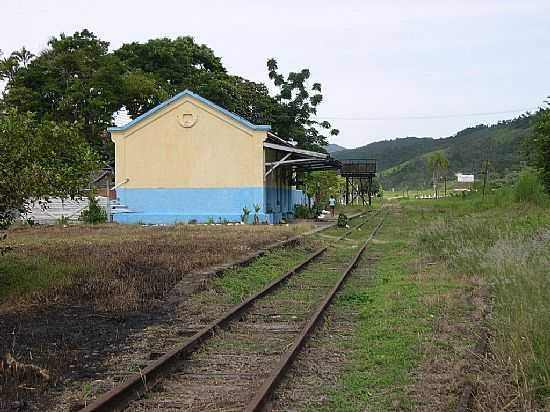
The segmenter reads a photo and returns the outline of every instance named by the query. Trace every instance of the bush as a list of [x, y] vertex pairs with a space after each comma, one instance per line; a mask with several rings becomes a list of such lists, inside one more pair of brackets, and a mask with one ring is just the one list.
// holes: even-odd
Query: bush
[[305, 219], [309, 218], [311, 213], [308, 207], [299, 204], [295, 206], [295, 210], [294, 214], [296, 218]]
[[107, 214], [105, 210], [99, 205], [97, 200], [93, 195], [89, 199], [89, 204], [88, 208], [82, 211], [80, 216], [81, 220], [87, 223], [92, 224], [105, 223], [107, 220]]
[[338, 217], [337, 226], [340, 227], [346, 227], [348, 223], [348, 219], [346, 215], [342, 213], [340, 213]]
[[547, 200], [544, 192], [544, 188], [537, 174], [532, 169], [525, 169], [520, 175], [514, 187], [513, 197], [515, 202], [528, 202], [541, 205]]

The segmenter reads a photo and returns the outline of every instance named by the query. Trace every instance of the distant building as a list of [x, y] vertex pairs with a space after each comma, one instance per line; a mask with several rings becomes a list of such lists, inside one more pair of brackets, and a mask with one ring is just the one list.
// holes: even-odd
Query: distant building
[[240, 221], [244, 206], [250, 210], [249, 220], [253, 220], [255, 204], [260, 207], [259, 217], [261, 222], [277, 223], [283, 218], [291, 217], [297, 200], [302, 198], [301, 193], [293, 188], [293, 173], [302, 170], [320, 170], [333, 168], [339, 164], [326, 154], [299, 149], [273, 134], [269, 125], [256, 125], [189, 91], [184, 91], [123, 126], [110, 128], [111, 138], [115, 144], [115, 186], [119, 203], [126, 206], [128, 212], [114, 214], [114, 220], [123, 223], [169, 223], [195, 221]]
[[472, 174], [467, 174], [457, 173], [456, 175], [458, 183], [474, 183], [475, 179], [474, 175]]

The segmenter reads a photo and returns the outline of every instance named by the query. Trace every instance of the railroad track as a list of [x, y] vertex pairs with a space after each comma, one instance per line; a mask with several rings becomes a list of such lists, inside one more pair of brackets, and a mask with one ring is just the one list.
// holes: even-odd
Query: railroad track
[[229, 310], [178, 347], [163, 355], [139, 373], [134, 375], [80, 411], [89, 412], [129, 410], [134, 411], [259, 411], [265, 409], [274, 390], [305, 343], [346, 278], [352, 271], [370, 241], [382, 226], [383, 215], [366, 240], [351, 240], [347, 237], [360, 230], [373, 216], [360, 218], [361, 222], [335, 239], [332, 243], [317, 250], [297, 265], [272, 282], [259, 292]]

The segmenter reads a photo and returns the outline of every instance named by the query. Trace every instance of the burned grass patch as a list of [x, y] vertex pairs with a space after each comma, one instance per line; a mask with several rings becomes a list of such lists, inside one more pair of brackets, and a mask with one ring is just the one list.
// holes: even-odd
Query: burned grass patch
[[22, 383], [12, 372], [0, 374], [0, 410], [48, 410], [52, 405], [48, 403], [60, 393], [68, 382], [78, 382], [92, 379], [102, 371], [104, 358], [115, 357], [127, 338], [136, 335], [145, 328], [165, 322], [170, 316], [166, 298], [171, 289], [190, 272], [242, 258], [277, 241], [286, 239], [300, 232], [308, 230], [310, 226], [207, 226], [179, 225], [168, 227], [102, 225], [96, 226], [58, 226], [16, 229], [9, 233], [7, 242], [11, 249], [0, 258], [0, 356], [9, 353], [10, 365], [22, 365], [44, 371], [48, 379]]
[[94, 310], [108, 312], [121, 312], [141, 310], [164, 298], [166, 294], [186, 273], [246, 256], [276, 241], [285, 239], [300, 231], [306, 230], [307, 226], [262, 227], [258, 226], [211, 226], [179, 225], [167, 227], [132, 226], [115, 226], [94, 227], [86, 226], [53, 226], [44, 228], [18, 229], [9, 234], [9, 244], [13, 249], [0, 259], [0, 293], [4, 308], [26, 305], [29, 301], [43, 305], [74, 302], [91, 306]]

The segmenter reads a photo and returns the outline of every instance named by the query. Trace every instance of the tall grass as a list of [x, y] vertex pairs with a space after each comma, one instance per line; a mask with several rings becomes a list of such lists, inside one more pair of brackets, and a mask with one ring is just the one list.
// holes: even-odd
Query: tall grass
[[480, 404], [491, 410], [534, 410], [550, 400], [550, 218], [546, 201], [534, 176], [526, 173], [522, 175], [514, 187], [497, 192], [480, 204], [478, 197], [466, 201], [457, 199], [435, 204], [441, 217], [418, 233], [418, 245], [424, 252], [440, 258], [452, 273], [459, 275], [483, 276], [492, 289], [493, 299], [493, 313], [490, 323], [492, 331], [492, 364], [486, 366], [493, 378], [485, 381], [486, 393]]
[[528, 202], [539, 205], [542, 205], [548, 202], [548, 196], [545, 194], [543, 185], [538, 175], [533, 171], [529, 169], [525, 169], [520, 175], [514, 187], [514, 201], [519, 202]]

